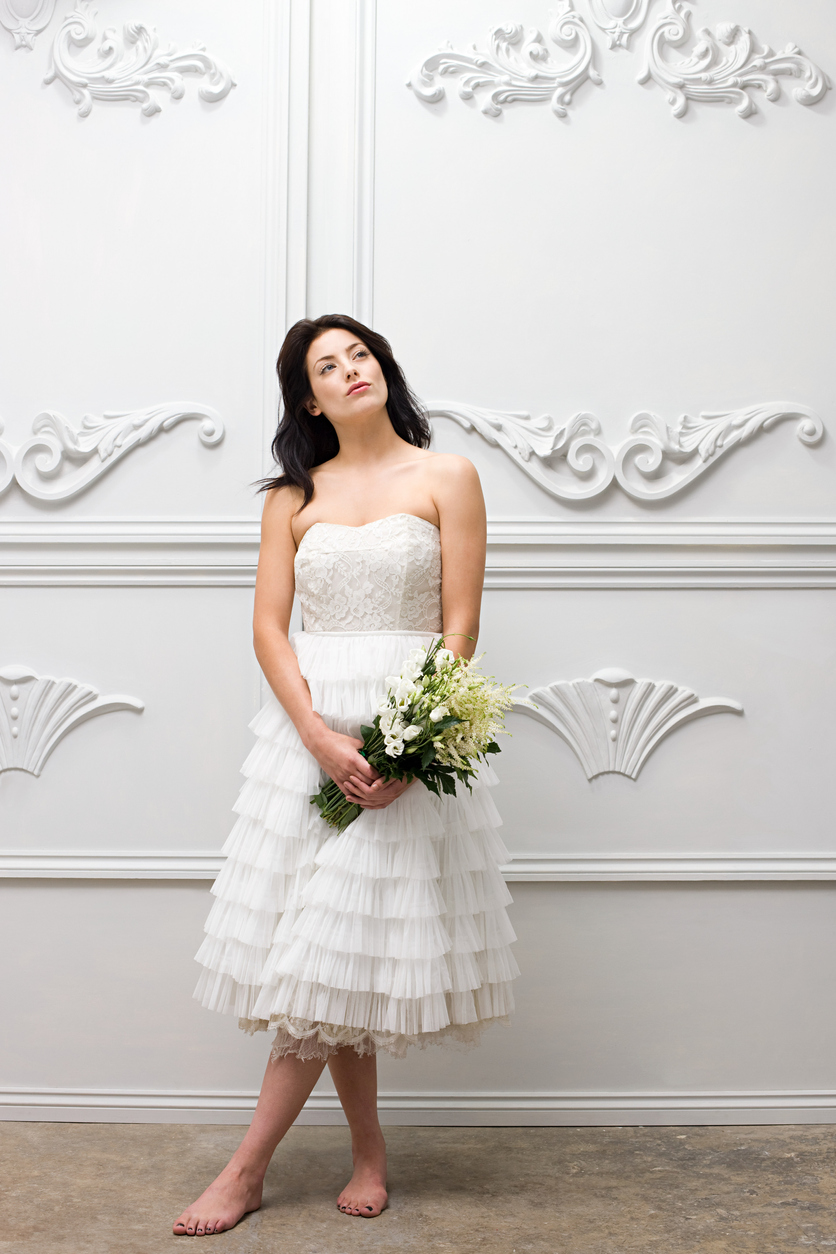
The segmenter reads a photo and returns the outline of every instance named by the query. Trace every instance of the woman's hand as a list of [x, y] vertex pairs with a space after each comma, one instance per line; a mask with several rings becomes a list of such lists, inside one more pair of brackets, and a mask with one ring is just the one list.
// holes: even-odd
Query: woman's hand
[[367, 786], [380, 779], [379, 772], [361, 756], [362, 740], [332, 730], [317, 716], [317, 725], [305, 739], [306, 747], [324, 771], [348, 797], [354, 787], [350, 779], [361, 780]]
[[347, 785], [343, 790], [349, 799], [366, 809], [381, 809], [386, 807], [403, 794], [415, 781], [414, 779], [408, 782], [396, 779], [385, 781], [379, 776], [369, 785], [363, 777], [351, 775]]

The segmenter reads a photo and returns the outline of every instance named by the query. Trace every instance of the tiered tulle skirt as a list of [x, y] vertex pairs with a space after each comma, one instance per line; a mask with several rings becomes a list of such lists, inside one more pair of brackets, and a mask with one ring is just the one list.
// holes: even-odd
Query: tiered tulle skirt
[[[226, 862], [212, 889], [215, 897], [197, 959], [204, 967], [195, 994], [206, 1008], [237, 1015], [245, 1031], [276, 1029], [273, 1053], [322, 1058], [344, 1045], [366, 1054], [382, 1049], [402, 1057], [409, 1044], [476, 1041], [485, 1025], [506, 1018], [514, 1007], [510, 982], [519, 972], [508, 945], [515, 939], [505, 908], [511, 899], [498, 867], [509, 857], [495, 830], [502, 822], [487, 788], [497, 780], [491, 768], [483, 766], [471, 793], [460, 785], [456, 796], [437, 798], [418, 782], [386, 809], [366, 811], [340, 835], [325, 824], [309, 797], [320, 788], [321, 773], [280, 704], [272, 695], [251, 725], [258, 739], [241, 772], [246, 778], [235, 808], [239, 817], [224, 848]], [[434, 638], [426, 633], [299, 633], [291, 639], [316, 709], [333, 729], [359, 737], [361, 724], [371, 722], [388, 674], [397, 673], [409, 650]]]

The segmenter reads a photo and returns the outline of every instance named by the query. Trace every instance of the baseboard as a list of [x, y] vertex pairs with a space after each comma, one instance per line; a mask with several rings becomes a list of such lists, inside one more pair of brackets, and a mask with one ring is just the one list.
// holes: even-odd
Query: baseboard
[[[643, 1093], [563, 1092], [381, 1093], [379, 1101], [382, 1122], [387, 1125], [416, 1126], [601, 1126], [836, 1123], [836, 1091], [799, 1090], [795, 1091], [704, 1092], [674, 1091]], [[255, 1105], [255, 1092], [168, 1090], [21, 1088], [0, 1088], [0, 1121], [23, 1121], [143, 1123], [248, 1124]], [[335, 1095], [314, 1094], [297, 1122], [301, 1124], [341, 1125], [345, 1120]]]

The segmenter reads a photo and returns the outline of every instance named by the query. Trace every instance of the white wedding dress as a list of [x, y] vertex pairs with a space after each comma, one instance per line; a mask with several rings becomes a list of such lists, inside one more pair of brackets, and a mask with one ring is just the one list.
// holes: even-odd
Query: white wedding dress
[[[242, 769], [246, 780], [235, 808], [239, 817], [223, 851], [228, 858], [212, 890], [216, 897], [197, 959], [204, 967], [195, 995], [207, 1008], [237, 1015], [245, 1031], [277, 1029], [273, 1056], [323, 1057], [346, 1044], [365, 1054], [382, 1049], [401, 1057], [409, 1044], [477, 1040], [482, 1029], [514, 1009], [510, 982], [519, 972], [508, 945], [515, 939], [505, 908], [511, 899], [498, 867], [508, 856], [495, 830], [501, 821], [486, 786], [497, 782], [492, 768], [483, 765], [471, 793], [459, 784], [457, 795], [437, 798], [418, 782], [384, 810], [366, 810], [340, 835], [326, 824], [310, 800], [324, 778], [279, 702], [272, 695], [250, 726], [259, 738]], [[416, 515], [396, 514], [359, 527], [317, 522], [304, 534], [294, 563], [305, 629], [290, 638], [316, 709], [334, 730], [359, 737], [361, 724], [371, 724], [388, 676], [399, 671], [407, 653], [419, 643], [429, 643], [441, 632], [441, 548], [438, 528]]]

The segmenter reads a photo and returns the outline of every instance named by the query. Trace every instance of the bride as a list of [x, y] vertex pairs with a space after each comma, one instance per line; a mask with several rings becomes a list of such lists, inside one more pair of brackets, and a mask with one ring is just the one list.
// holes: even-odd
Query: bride
[[[263, 1178], [273, 1152], [298, 1115], [327, 1064], [351, 1130], [354, 1173], [336, 1203], [346, 1215], [374, 1218], [387, 1205], [385, 1145], [377, 1114], [376, 1052], [404, 1056], [409, 1045], [477, 1040], [484, 1026], [505, 1018], [513, 1007], [510, 982], [518, 972], [508, 946], [514, 937], [505, 909], [510, 898], [497, 866], [508, 858], [495, 830], [500, 820], [485, 786], [497, 781], [490, 767], [482, 766], [472, 792], [437, 798], [420, 783], [384, 782], [361, 754], [360, 726], [372, 721], [388, 675], [398, 672], [410, 649], [444, 635], [448, 649], [472, 657], [478, 632], [486, 543], [485, 509], [477, 473], [467, 458], [429, 452], [430, 426], [383, 337], [345, 315], [298, 321], [288, 332], [277, 363], [284, 409], [272, 450], [283, 473], [267, 482], [255, 599], [255, 654], [273, 693], [252, 724], [258, 739], [242, 770], [246, 778], [198, 959], [204, 968], [195, 994], [207, 1008], [237, 1015], [244, 1031], [275, 1030], [275, 1039], [251, 1126], [227, 1167], [172, 1226], [176, 1236], [225, 1232], [261, 1204]], [[341, 835], [325, 824], [310, 799], [325, 772], [363, 812]], [[304, 630], [288, 637], [294, 592], [301, 602]]]

